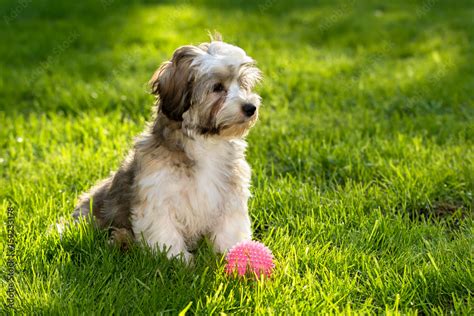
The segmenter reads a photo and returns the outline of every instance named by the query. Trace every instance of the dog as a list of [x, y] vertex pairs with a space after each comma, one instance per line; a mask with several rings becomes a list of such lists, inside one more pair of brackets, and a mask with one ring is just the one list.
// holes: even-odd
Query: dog
[[223, 42], [219, 35], [208, 43], [178, 47], [170, 60], [162, 63], [150, 80], [151, 91], [156, 97], [154, 120], [136, 140], [133, 148], [116, 172], [81, 196], [73, 214], [75, 219], [91, 214], [97, 226], [112, 231], [111, 238], [120, 244], [126, 241], [143, 241], [153, 249], [166, 252], [169, 258], [179, 257], [189, 262], [198, 240], [204, 236], [209, 237], [216, 252], [223, 253], [236, 244], [252, 237], [251, 224], [247, 204], [250, 194], [250, 184], [251, 170], [245, 158], [246, 143], [245, 137], [257, 120], [261, 97], [253, 90], [261, 80], [261, 71], [256, 67], [256, 62], [239, 47]]

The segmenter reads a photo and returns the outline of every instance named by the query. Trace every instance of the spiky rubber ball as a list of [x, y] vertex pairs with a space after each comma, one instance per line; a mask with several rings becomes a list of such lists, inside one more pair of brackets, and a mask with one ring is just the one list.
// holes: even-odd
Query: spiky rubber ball
[[228, 251], [226, 258], [227, 263], [225, 269], [228, 275], [249, 276], [254, 276], [258, 278], [262, 275], [269, 277], [271, 274], [274, 267], [272, 252], [262, 243], [255, 241], [244, 241], [237, 244]]

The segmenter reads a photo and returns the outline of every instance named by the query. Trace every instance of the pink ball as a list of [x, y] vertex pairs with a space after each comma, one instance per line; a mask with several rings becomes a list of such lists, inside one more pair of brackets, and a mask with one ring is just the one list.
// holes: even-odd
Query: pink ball
[[251, 275], [259, 278], [262, 274], [268, 277], [270, 276], [274, 266], [272, 252], [262, 243], [255, 241], [244, 241], [237, 244], [229, 250], [226, 256], [227, 265], [226, 266], [226, 272], [231, 275], [237, 272], [238, 276]]

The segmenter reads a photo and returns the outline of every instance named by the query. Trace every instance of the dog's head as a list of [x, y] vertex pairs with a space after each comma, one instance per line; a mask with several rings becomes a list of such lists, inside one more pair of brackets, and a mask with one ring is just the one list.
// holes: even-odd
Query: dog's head
[[252, 90], [261, 77], [260, 72], [255, 66], [255, 62], [241, 48], [216, 40], [196, 46], [182, 46], [175, 51], [171, 60], [163, 63], [153, 76], [150, 82], [152, 89], [152, 93], [159, 97], [158, 110], [171, 120], [182, 121], [182, 128], [191, 135], [201, 135], [230, 138], [236, 138], [244, 136], [257, 120], [260, 103], [260, 97]]

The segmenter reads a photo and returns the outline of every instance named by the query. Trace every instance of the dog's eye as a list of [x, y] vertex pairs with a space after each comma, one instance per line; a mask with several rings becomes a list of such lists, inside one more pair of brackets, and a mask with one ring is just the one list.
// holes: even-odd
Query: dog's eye
[[214, 85], [213, 88], [213, 92], [221, 92], [225, 90], [224, 86], [222, 85], [224, 84], [218, 83]]

